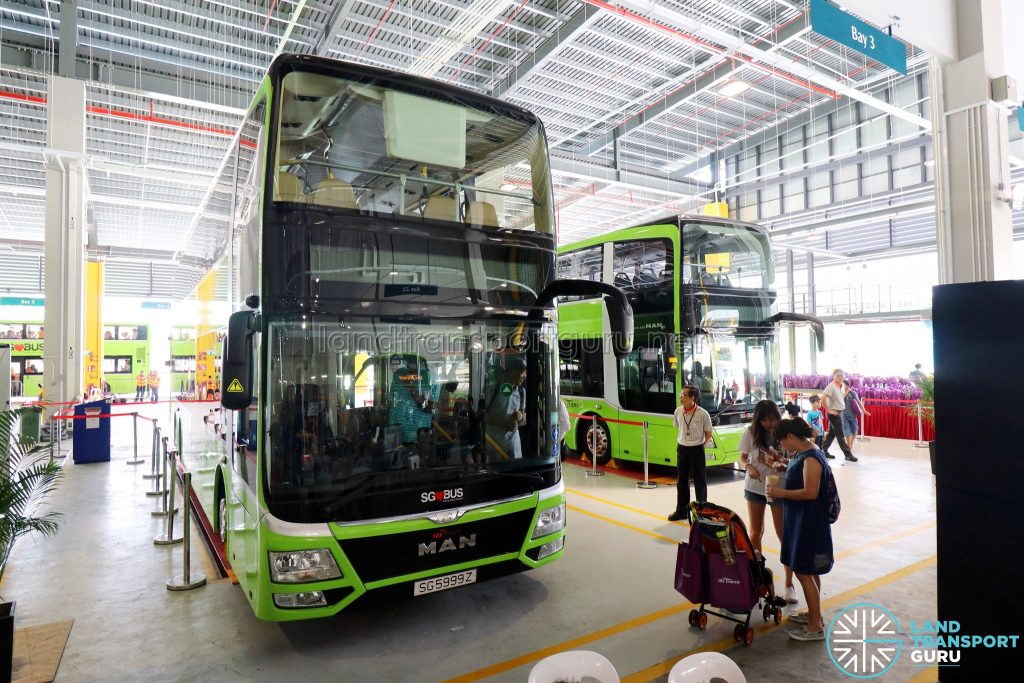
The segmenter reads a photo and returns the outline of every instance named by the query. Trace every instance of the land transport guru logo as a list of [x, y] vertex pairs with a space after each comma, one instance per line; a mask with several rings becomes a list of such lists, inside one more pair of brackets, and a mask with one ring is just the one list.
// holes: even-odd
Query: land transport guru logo
[[845, 608], [834, 618], [829, 626], [826, 638], [829, 654], [834, 664], [849, 677], [864, 679], [876, 678], [892, 668], [903, 653], [905, 640], [910, 640], [909, 657], [914, 666], [959, 666], [963, 649], [1000, 648], [1017, 648], [1020, 635], [991, 635], [963, 634], [959, 621], [910, 621], [909, 631], [905, 634], [901, 631], [900, 622], [894, 614], [880, 605], [869, 603], [859, 603]]
[[874, 678], [889, 670], [897, 661], [902, 651], [903, 643], [900, 637], [900, 621], [885, 608], [869, 603], [859, 603], [843, 609], [830, 623], [826, 637], [829, 654], [834, 664], [844, 673], [855, 678]]

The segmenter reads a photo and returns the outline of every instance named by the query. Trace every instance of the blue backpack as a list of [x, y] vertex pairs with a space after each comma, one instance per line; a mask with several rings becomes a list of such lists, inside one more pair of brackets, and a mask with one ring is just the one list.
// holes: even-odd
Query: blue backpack
[[826, 483], [826, 493], [825, 502], [827, 518], [830, 524], [834, 524], [838, 519], [841, 509], [841, 502], [834, 476], [830, 468], [825, 463], [825, 470], [827, 474]]

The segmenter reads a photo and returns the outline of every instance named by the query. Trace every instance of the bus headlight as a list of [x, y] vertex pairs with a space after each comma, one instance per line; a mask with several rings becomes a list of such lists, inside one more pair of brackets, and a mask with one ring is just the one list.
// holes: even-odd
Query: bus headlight
[[318, 591], [290, 594], [273, 594], [274, 605], [280, 608], [289, 608], [320, 607], [327, 606], [327, 601], [323, 592]]
[[540, 547], [536, 558], [538, 561], [563, 549], [565, 537], [564, 536], [556, 539], [541, 546]]
[[565, 504], [564, 503], [542, 510], [538, 516], [536, 525], [532, 535], [532, 539], [542, 537], [558, 531], [565, 527]]
[[319, 549], [283, 552], [269, 552], [271, 580], [276, 583], [301, 583], [331, 579], [340, 578], [341, 572], [329, 549], [324, 548]]

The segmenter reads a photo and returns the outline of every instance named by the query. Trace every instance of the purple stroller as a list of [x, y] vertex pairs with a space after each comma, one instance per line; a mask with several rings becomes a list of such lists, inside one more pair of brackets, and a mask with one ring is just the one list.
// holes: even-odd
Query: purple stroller
[[[781, 623], [784, 600], [775, 596], [771, 569], [766, 568], [764, 558], [754, 551], [743, 521], [729, 509], [709, 503], [693, 502], [689, 509], [691, 529], [688, 542], [679, 543], [674, 587], [689, 600], [701, 606], [689, 612], [689, 625], [706, 629], [709, 614], [735, 622], [734, 638], [749, 645], [755, 636], [750, 623], [751, 613], [760, 607], [764, 621], [774, 620], [776, 624]], [[720, 611], [708, 609], [709, 605]]]

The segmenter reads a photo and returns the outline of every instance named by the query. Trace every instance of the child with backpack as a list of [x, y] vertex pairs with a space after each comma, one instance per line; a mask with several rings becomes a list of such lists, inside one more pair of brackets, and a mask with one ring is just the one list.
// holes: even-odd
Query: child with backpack
[[809, 399], [811, 408], [807, 413], [807, 422], [815, 429], [816, 433], [814, 440], [818, 449], [821, 449], [822, 445], [824, 432], [823, 419], [823, 413], [821, 410], [819, 395], [812, 395]]
[[776, 440], [788, 451], [797, 453], [787, 466], [784, 486], [766, 484], [765, 497], [782, 500], [784, 517], [781, 556], [782, 563], [792, 569], [803, 590], [807, 611], [790, 615], [790, 620], [803, 626], [788, 633], [795, 640], [812, 641], [825, 639], [824, 627], [820, 606], [820, 576], [829, 572], [834, 564], [833, 548], [830, 525], [838, 518], [839, 500], [833, 477], [824, 455], [814, 442], [815, 430], [800, 417], [778, 422], [774, 431]]

